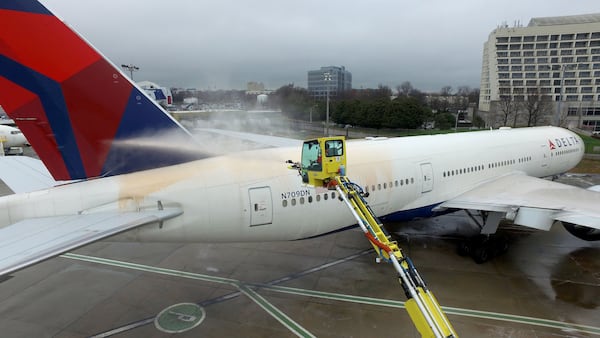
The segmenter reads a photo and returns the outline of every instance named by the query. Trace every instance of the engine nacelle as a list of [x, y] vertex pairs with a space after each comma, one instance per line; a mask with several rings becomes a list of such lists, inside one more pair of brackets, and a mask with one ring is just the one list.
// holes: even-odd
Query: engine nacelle
[[596, 241], [600, 240], [600, 230], [598, 229], [588, 227], [562, 221], [562, 223], [566, 230], [573, 235], [583, 240], [590, 241]]

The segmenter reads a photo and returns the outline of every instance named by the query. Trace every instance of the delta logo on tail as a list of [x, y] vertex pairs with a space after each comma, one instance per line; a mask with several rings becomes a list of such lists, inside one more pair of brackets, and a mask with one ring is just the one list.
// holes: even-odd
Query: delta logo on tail
[[29, 142], [56, 180], [71, 180], [116, 175], [182, 163], [199, 158], [198, 154], [188, 152], [179, 153], [171, 148], [158, 147], [151, 142], [135, 142], [166, 135], [176, 142], [190, 142], [194, 139], [185, 129], [125, 76], [119, 69], [105, 59], [66, 25], [35, 0], [3, 0], [0, 4], [0, 58], [0, 103], [8, 114], [28, 137]]
[[556, 146], [551, 142], [553, 141], [549, 140], [548, 139], [549, 145], [550, 150], [555, 150], [556, 148]]

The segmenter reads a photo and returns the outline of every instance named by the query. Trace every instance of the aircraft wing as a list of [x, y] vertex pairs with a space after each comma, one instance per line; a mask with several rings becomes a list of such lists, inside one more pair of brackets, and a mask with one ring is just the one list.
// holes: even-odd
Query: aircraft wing
[[142, 225], [154, 223], [180, 215], [183, 211], [179, 208], [166, 208], [162, 210], [151, 210], [136, 212], [107, 212], [28, 219], [10, 225], [0, 229], [0, 276], [7, 274], [90, 243]]
[[593, 228], [600, 229], [600, 193], [593, 191], [534, 177], [528, 176], [519, 172], [509, 174], [482, 184], [464, 193], [441, 204], [438, 208], [450, 208], [492, 211], [505, 213], [507, 219], [511, 219], [516, 224], [527, 226], [538, 229], [548, 230], [555, 220], [563, 221]]
[[55, 181], [44, 165], [40, 160], [26, 156], [4, 156], [0, 158], [0, 178], [14, 193], [22, 193], [45, 189], [55, 186], [62, 183], [66, 183], [68, 181]]

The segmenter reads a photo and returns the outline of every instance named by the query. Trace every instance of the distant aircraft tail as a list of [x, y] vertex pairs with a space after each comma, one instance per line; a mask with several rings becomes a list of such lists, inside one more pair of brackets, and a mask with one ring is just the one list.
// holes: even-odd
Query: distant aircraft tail
[[[10, 117], [14, 119], [52, 175], [57, 180], [69, 180], [116, 175], [191, 161], [199, 157], [197, 153], [174, 151], [173, 147], [164, 147], [165, 142], [188, 144], [194, 139], [183, 127], [127, 78], [124, 74], [41, 4], [34, 0], [1, 0], [0, 5], [0, 103]], [[160, 142], [166, 136], [168, 141]]]

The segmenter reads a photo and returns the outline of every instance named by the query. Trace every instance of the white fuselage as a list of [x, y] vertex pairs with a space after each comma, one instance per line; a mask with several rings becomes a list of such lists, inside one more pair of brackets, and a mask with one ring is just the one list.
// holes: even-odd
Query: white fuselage
[[[264, 149], [211, 158], [164, 168], [70, 184], [32, 193], [7, 196], [0, 200], [0, 224], [4, 226], [28, 218], [96, 212], [116, 209], [127, 211], [156, 206], [159, 200], [164, 207], [177, 206], [183, 208], [183, 214], [160, 224], [146, 226], [124, 233], [121, 238], [143, 241], [183, 241], [194, 242], [292, 240], [316, 236], [356, 224], [352, 215], [332, 191], [306, 186], [296, 170], [288, 169], [285, 160], [298, 160], [301, 151], [299, 147]], [[561, 173], [575, 166], [583, 156], [583, 141], [575, 134], [560, 128], [541, 127], [537, 128], [492, 131], [374, 140], [356, 140], [347, 142], [348, 178], [369, 190], [368, 201], [377, 215], [391, 218], [406, 219], [431, 215], [431, 208], [488, 180], [516, 171], [539, 177]]]
[[0, 125], [0, 140], [4, 148], [17, 147], [23, 146], [27, 144], [27, 140], [24, 135], [19, 129], [9, 126], [4, 125]]

